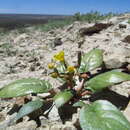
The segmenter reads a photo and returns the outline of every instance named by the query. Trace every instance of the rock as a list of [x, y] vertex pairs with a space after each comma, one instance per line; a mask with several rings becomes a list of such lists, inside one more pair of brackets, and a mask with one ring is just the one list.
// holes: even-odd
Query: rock
[[6, 130], [36, 130], [37, 126], [36, 122], [34, 121], [30, 121], [26, 122], [22, 122], [17, 124], [13, 126], [7, 127]]
[[129, 65], [128, 63], [127, 68], [130, 73], [130, 64]]
[[73, 126], [63, 126], [63, 130], [78, 130]]
[[59, 124], [51, 126], [50, 130], [62, 130], [63, 125], [57, 125]]
[[51, 95], [50, 93], [40, 93], [42, 94], [37, 94], [37, 96], [41, 98], [45, 98]]
[[10, 72], [10, 68], [6, 66], [1, 64], [0, 69], [0, 73], [3, 74], [9, 74]]
[[48, 119], [51, 121], [61, 121], [58, 111], [57, 106], [56, 108], [55, 104], [51, 110], [48, 115]]
[[77, 130], [72, 124], [68, 124], [68, 123], [64, 125], [61, 124], [60, 126], [60, 124], [58, 125], [59, 124], [51, 126], [50, 130]]
[[130, 87], [130, 81], [126, 81], [128, 82], [125, 82], [112, 86], [110, 89], [121, 95], [128, 97], [129, 97]]
[[45, 125], [42, 127], [40, 127], [35, 130], [50, 130], [50, 126], [49, 125]]
[[119, 27], [120, 29], [127, 28], [129, 26], [128, 21], [129, 20], [126, 20], [122, 21], [120, 24], [119, 22]]
[[29, 37], [26, 33], [24, 33], [20, 35], [14, 39], [14, 43], [18, 43], [20, 41], [25, 39]]
[[124, 114], [129, 121], [130, 123], [130, 101], [124, 112]]
[[6, 118], [5, 119], [5, 114], [1, 112], [0, 113], [0, 122], [4, 121]]
[[129, 49], [121, 47], [118, 46], [116, 47], [111, 48], [110, 52], [106, 47], [106, 50], [103, 52], [105, 52], [104, 55], [104, 62], [106, 66], [106, 68], [110, 69], [119, 68], [125, 65], [127, 65], [128, 62], [129, 64], [129, 60], [130, 54], [129, 53], [130, 49], [128, 48]]
[[122, 67], [125, 63], [122, 61], [118, 61], [120, 60], [115, 57], [112, 58], [114, 59], [107, 59], [107, 61], [105, 61], [105, 65], [107, 69], [112, 69], [117, 68], [115, 69]]
[[35, 71], [35, 66], [36, 65], [32, 64], [29, 69], [31, 71]]
[[55, 31], [50, 31], [47, 33], [54, 34], [55, 34]]
[[74, 113], [72, 117], [72, 122], [73, 124], [77, 124], [77, 123], [79, 119], [79, 114], [78, 113]]
[[39, 130], [54, 130], [52, 129], [57, 130], [61, 130], [63, 124], [60, 122], [45, 122], [43, 125], [36, 129]]
[[0, 130], [3, 129], [3, 130], [7, 128], [9, 126], [15, 124], [14, 122], [15, 116], [16, 118], [16, 113], [14, 113], [14, 114], [10, 116], [6, 116], [6, 120], [5, 120], [1, 122], [0, 123]]
[[40, 127], [41, 125], [41, 128], [49, 128], [49, 120], [44, 116], [40, 116], [39, 118], [41, 123]]
[[55, 38], [54, 41], [54, 47], [58, 46], [63, 44], [61, 40], [61, 38]]
[[78, 129], [80, 129], [80, 125], [79, 120], [80, 110], [82, 109], [78, 108], [77, 111], [77, 113], [74, 113], [72, 117], [72, 122], [71, 123]]
[[127, 28], [127, 25], [125, 24], [119, 24], [119, 27], [120, 29]]
[[67, 121], [65, 125], [63, 126], [63, 130], [78, 130], [73, 126], [72, 122], [68, 121]]
[[123, 42], [130, 43], [130, 35], [129, 35], [125, 37], [123, 41]]

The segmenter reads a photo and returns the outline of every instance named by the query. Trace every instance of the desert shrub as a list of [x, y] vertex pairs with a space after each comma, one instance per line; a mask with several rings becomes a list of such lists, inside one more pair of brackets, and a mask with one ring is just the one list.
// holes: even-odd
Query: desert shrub
[[83, 21], [91, 23], [94, 22], [98, 22], [96, 21], [102, 20], [107, 18], [108, 19], [118, 14], [110, 13], [112, 12], [105, 14], [101, 14], [100, 12], [94, 11], [96, 12], [91, 11], [91, 12], [84, 14], [77, 13], [73, 16], [75, 20], [79, 21]]
[[59, 28], [63, 28], [65, 26], [73, 23], [74, 22], [72, 18], [67, 18], [63, 20], [50, 20], [45, 24], [38, 25], [37, 24], [36, 29], [40, 29], [40, 30], [45, 32], [55, 29]]
[[22, 28], [17, 28], [18, 33], [20, 34], [24, 33], [28, 33], [29, 31], [28, 32], [27, 27], [20, 27]]
[[106, 14], [102, 14], [96, 11], [97, 12], [92, 12], [94, 11], [84, 14], [80, 14], [79, 12], [75, 14], [72, 16], [66, 17], [65, 19], [61, 20], [49, 20], [47, 23], [38, 25], [35, 26], [35, 29], [40, 29], [41, 31], [45, 31], [45, 32], [53, 30], [53, 29], [62, 28], [67, 25], [69, 25], [76, 21], [86, 22], [90, 22], [89, 23], [100, 21], [98, 20], [108, 19], [118, 14], [110, 13]]
[[9, 34], [10, 31], [8, 29], [0, 27], [0, 36], [4, 36]]
[[13, 45], [10, 43], [4, 43], [0, 45], [0, 52], [4, 54], [4, 56], [12, 56], [16, 55], [17, 51], [18, 50], [14, 49]]

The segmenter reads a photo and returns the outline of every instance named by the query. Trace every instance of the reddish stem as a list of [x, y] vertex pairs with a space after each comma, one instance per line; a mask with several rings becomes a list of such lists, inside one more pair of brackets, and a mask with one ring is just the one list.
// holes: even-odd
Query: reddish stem
[[87, 90], [83, 92], [82, 91], [81, 96], [90, 95], [93, 93]]

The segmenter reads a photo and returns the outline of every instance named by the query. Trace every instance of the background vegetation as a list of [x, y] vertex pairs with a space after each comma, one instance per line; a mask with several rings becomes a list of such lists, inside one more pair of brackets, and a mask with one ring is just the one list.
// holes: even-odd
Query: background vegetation
[[62, 20], [50, 20], [45, 24], [41, 24], [36, 26], [36, 29], [38, 29], [38, 28], [42, 30], [43, 31], [49, 31], [56, 28], [62, 28], [67, 25], [71, 24], [76, 21], [85, 22], [86, 22], [90, 23], [95, 22], [95, 23], [101, 20], [108, 19], [109, 19], [114, 16], [121, 15], [119, 14], [115, 14], [111, 12], [106, 14], [102, 14], [96, 11], [97, 12], [92, 12], [94, 11], [84, 14], [80, 14], [79, 12], [75, 14], [72, 16], [70, 16]]
[[[34, 15], [33, 17], [31, 14], [30, 19], [25, 15], [19, 15], [15, 17], [8, 15], [6, 17], [7, 18], [6, 21], [2, 22], [0, 25], [0, 34], [3, 35], [3, 33], [10, 31], [8, 30], [17, 29], [21, 31], [19, 32], [23, 32], [23, 29], [25, 32], [25, 28], [30, 26], [34, 26], [36, 30], [37, 29], [40, 29], [42, 31], [49, 31], [56, 28], [62, 28], [67, 25], [69, 25], [76, 21], [92, 23], [90, 22], [97, 22], [104, 19], [109, 19], [114, 16], [119, 15], [121, 14], [117, 14], [111, 13], [112, 12], [105, 14], [101, 14], [100, 12], [94, 11], [96, 12], [91, 11], [91, 12], [84, 14], [80, 14], [79, 12], [71, 16], [67, 16], [63, 15], [59, 16], [48, 16], [50, 15], [43, 16], [45, 15], [38, 16], [40, 15], [36, 16]], [[6, 20], [4, 19], [6, 18], [0, 15], [1, 20]], [[36, 18], [39, 16], [40, 19]], [[10, 17], [10, 21], [9, 19]]]

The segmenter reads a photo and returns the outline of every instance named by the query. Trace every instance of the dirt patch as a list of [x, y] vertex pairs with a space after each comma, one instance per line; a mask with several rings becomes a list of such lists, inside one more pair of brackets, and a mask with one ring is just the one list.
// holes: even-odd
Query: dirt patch
[[98, 23], [93, 26], [88, 28], [81, 28], [79, 31], [81, 36], [87, 35], [90, 36], [96, 33], [98, 33], [103, 30], [108, 28], [109, 27], [113, 25], [112, 23], [108, 23], [106, 24], [102, 23]]
[[125, 37], [123, 41], [124, 42], [130, 43], [130, 35], [129, 35]]

